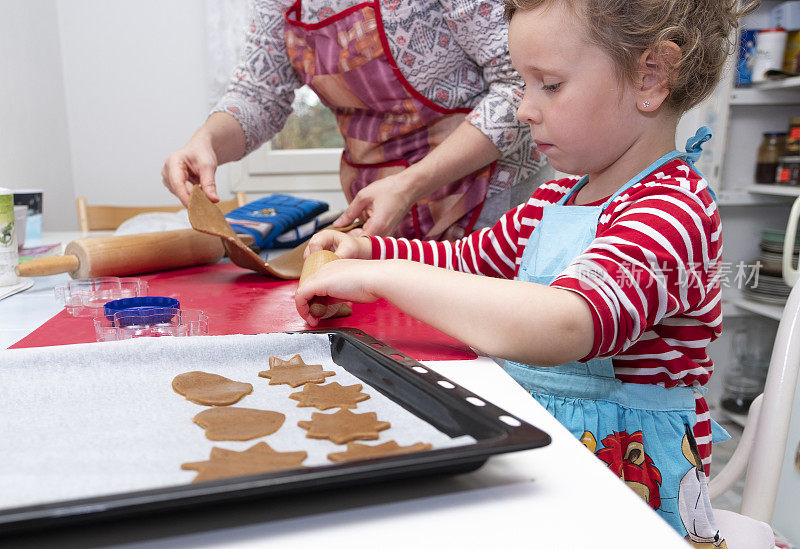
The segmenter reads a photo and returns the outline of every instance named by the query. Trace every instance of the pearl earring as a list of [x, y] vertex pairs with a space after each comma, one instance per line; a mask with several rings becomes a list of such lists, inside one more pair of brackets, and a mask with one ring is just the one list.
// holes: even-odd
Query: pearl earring
[[649, 100], [645, 100], [642, 105], [643, 105], [643, 108], [649, 108], [650, 104]]

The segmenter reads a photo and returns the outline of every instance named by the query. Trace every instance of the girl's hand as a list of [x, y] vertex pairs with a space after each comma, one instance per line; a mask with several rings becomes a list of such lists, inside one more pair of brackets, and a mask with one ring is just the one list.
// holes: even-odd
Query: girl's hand
[[202, 132], [197, 132], [185, 146], [169, 156], [166, 160], [161, 172], [163, 185], [181, 200], [184, 206], [188, 206], [190, 184], [187, 188], [187, 183], [201, 185], [205, 193], [212, 202], [216, 202], [220, 200], [216, 190], [215, 179], [215, 173], [218, 166], [218, 160], [210, 139]]
[[297, 311], [304, 320], [312, 327], [317, 325], [320, 319], [310, 314], [309, 301], [316, 296], [327, 296], [336, 301], [351, 301], [363, 303], [368, 303], [377, 300], [380, 296], [376, 294], [374, 288], [378, 287], [381, 274], [385, 262], [377, 261], [364, 261], [348, 259], [344, 259], [330, 262], [324, 265], [315, 273], [303, 281], [302, 286], [298, 287], [295, 297]]
[[343, 259], [372, 259], [372, 250], [371, 243], [368, 237], [364, 236], [356, 236], [338, 231], [328, 230], [324, 230], [311, 237], [304, 253], [304, 258], [306, 258], [312, 253], [321, 250], [329, 250], [335, 253], [339, 257]]
[[346, 226], [359, 218], [365, 220], [363, 227], [363, 233], [376, 236], [390, 236], [394, 234], [399, 224], [417, 200], [416, 194], [412, 189], [413, 185], [409, 180], [410, 174], [408, 168], [402, 172], [375, 181], [359, 191], [342, 215], [334, 222], [334, 226], [339, 227]]

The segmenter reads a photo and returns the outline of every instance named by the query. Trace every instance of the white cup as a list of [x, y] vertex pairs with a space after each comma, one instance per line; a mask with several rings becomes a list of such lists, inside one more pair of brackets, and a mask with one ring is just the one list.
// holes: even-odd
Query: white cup
[[14, 205], [15, 223], [15, 229], [16, 231], [18, 248], [23, 248], [25, 242], [26, 228], [28, 212], [28, 205]]
[[752, 73], [752, 82], [762, 82], [766, 80], [765, 72], [772, 69], [781, 70], [783, 65], [783, 61], [787, 38], [787, 31], [780, 28], [766, 29], [757, 33], [755, 41], [756, 53]]

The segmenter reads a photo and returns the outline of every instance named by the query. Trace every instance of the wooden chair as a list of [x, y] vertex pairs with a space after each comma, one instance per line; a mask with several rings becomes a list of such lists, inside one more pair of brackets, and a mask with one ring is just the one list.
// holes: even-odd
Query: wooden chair
[[[183, 209], [182, 205], [168, 206], [138, 207], [124, 206], [103, 206], [99, 205], [93, 206], [88, 205], [84, 197], [78, 197], [76, 201], [80, 231], [85, 233], [94, 230], [115, 230], [125, 221], [141, 213], [158, 212], [177, 212]], [[234, 200], [220, 201], [217, 205], [224, 214], [246, 204], [246, 197], [244, 192], [238, 191]]]

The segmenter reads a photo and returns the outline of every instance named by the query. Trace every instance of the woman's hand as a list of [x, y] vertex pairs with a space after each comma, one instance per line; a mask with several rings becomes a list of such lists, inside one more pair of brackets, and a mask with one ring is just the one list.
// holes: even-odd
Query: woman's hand
[[168, 157], [162, 169], [162, 183], [187, 206], [189, 198], [189, 190], [192, 184], [199, 184], [212, 203], [220, 200], [216, 190], [215, 173], [218, 166], [227, 162], [240, 159], [244, 154], [246, 147], [245, 133], [242, 127], [232, 115], [222, 112], [216, 112], [211, 114], [204, 124], [193, 136], [186, 145]]
[[201, 185], [205, 193], [212, 202], [216, 202], [220, 200], [216, 190], [215, 173], [218, 166], [218, 161], [210, 137], [204, 132], [198, 131], [186, 145], [168, 157], [162, 170], [162, 181], [165, 187], [180, 199], [184, 206], [188, 206], [190, 186], [186, 183]]
[[373, 288], [379, 287], [378, 280], [385, 264], [381, 261], [367, 261], [348, 259], [344, 259], [326, 263], [315, 273], [307, 278], [297, 290], [295, 297], [297, 311], [304, 320], [312, 327], [317, 325], [320, 319], [311, 314], [309, 308], [309, 301], [316, 296], [329, 296], [334, 301], [352, 301], [362, 303], [367, 303], [377, 300], [380, 296], [375, 294]]
[[311, 237], [304, 253], [304, 258], [306, 258], [312, 253], [321, 250], [329, 250], [335, 253], [339, 258], [346, 259], [372, 259], [372, 250], [371, 243], [368, 237], [362, 236], [354, 236], [350, 234], [332, 230], [324, 230]]
[[407, 169], [402, 172], [375, 181], [359, 191], [343, 213], [332, 225], [339, 227], [345, 226], [360, 218], [366, 220], [360, 233], [377, 236], [390, 236], [394, 234], [399, 224], [418, 199], [413, 189], [414, 185], [410, 180], [414, 170]]
[[363, 232], [375, 236], [389, 236], [393, 235], [401, 221], [415, 203], [428, 196], [447, 184], [457, 180], [491, 163], [500, 157], [500, 152], [491, 140], [468, 121], [464, 121], [440, 144], [419, 161], [400, 172], [373, 182], [359, 192], [342, 215], [334, 222], [334, 226], [344, 226], [351, 223], [357, 218], [365, 220]]

